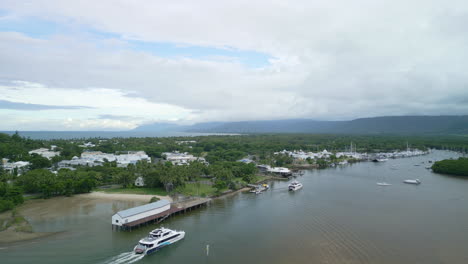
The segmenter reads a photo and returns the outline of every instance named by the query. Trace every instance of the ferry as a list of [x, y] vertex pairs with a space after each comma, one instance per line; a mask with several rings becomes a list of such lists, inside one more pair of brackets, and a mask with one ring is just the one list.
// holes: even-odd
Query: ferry
[[290, 191], [295, 191], [300, 189], [304, 186], [302, 184], [295, 180], [289, 184], [288, 189]]
[[141, 239], [138, 244], [134, 248], [134, 252], [137, 254], [145, 254], [147, 255], [156, 251], [166, 246], [174, 243], [184, 238], [186, 233], [183, 231], [177, 231], [161, 227], [150, 232], [147, 237]]

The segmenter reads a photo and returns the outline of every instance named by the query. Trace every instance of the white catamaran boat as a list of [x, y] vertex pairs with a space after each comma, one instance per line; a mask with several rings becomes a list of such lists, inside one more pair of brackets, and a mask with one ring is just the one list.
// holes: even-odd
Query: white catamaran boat
[[289, 191], [295, 191], [300, 189], [304, 186], [302, 184], [295, 180], [289, 184], [288, 187]]
[[137, 254], [149, 254], [159, 250], [163, 247], [174, 243], [184, 238], [186, 233], [183, 231], [177, 231], [161, 227], [150, 232], [147, 237], [143, 238], [139, 241], [138, 245], [135, 246], [134, 251]]
[[418, 179], [413, 179], [415, 180], [411, 179], [407, 179], [409, 180], [405, 180], [402, 182], [409, 184], [413, 184], [417, 185], [421, 184], [421, 181]]

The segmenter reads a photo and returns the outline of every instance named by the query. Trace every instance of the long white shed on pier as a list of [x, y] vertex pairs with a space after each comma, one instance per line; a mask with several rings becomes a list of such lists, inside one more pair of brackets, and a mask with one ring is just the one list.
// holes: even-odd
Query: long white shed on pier
[[112, 224], [119, 226], [139, 220], [153, 215], [161, 213], [170, 209], [170, 202], [166, 200], [161, 200], [156, 202], [147, 204], [140, 206], [120, 211], [112, 216]]

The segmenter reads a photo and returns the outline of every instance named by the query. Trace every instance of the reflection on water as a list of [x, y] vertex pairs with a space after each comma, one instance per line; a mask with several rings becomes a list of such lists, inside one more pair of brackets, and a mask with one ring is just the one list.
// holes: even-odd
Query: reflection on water
[[[275, 182], [271, 184], [272, 189], [260, 195], [244, 193], [215, 200], [210, 206], [175, 217], [164, 223], [166, 227], [185, 230], [187, 234], [185, 239], [152, 255], [139, 259], [137, 263], [269, 263], [464, 263], [468, 263], [466, 247], [468, 243], [468, 210], [466, 204], [468, 200], [468, 179], [438, 175], [427, 170], [428, 160], [438, 160], [456, 155], [455, 153], [438, 151], [427, 156], [393, 160], [381, 163], [359, 163], [344, 167], [309, 171], [297, 179], [304, 184], [304, 188], [296, 192], [287, 192], [288, 182]], [[42, 240], [36, 243], [0, 251], [1, 263], [111, 263], [126, 258], [133, 259], [132, 255], [121, 255], [132, 250], [137, 241], [156, 226], [147, 226], [132, 232], [116, 232], [111, 230], [110, 217], [115, 212], [139, 204], [107, 201], [63, 199], [45, 208], [38, 206], [27, 210], [38, 215], [31, 220], [37, 231], [69, 230], [65, 235]], [[404, 184], [402, 180], [418, 178], [423, 182], [419, 186]], [[383, 178], [393, 185], [383, 188], [375, 184]], [[211, 253], [206, 257], [206, 247], [209, 243]]]

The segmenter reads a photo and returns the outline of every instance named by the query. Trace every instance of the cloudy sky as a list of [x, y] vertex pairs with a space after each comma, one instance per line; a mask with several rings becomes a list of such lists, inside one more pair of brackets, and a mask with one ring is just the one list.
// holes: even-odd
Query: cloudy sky
[[439, 115], [444, 114], [468, 114], [468, 2], [455, 0], [390, 0], [306, 0], [302, 1], [242, 0], [229, 1], [209, 0], [150, 1], [146, 0], [84, 0], [76, 1], [54, 0], [0, 0], [0, 121], [0, 130], [125, 130], [153, 122], [167, 122], [190, 123], [208, 121], [225, 121], [306, 118], [321, 120], [343, 120], [361, 117], [413, 114]]

